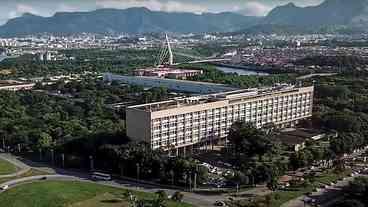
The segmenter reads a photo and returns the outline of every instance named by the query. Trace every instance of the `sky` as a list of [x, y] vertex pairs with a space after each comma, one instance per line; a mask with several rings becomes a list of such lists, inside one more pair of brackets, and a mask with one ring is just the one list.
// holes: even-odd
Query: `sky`
[[286, 4], [292, 2], [299, 6], [308, 6], [320, 4], [323, 0], [0, 0], [0, 24], [4, 23], [9, 19], [20, 16], [24, 13], [30, 13], [43, 16], [52, 16], [56, 12], [89, 11], [101, 8], [114, 8], [123, 9], [131, 7], [145, 7], [149, 9], [157, 11], [178, 12], [191, 12], [199, 14], [205, 12], [211, 12], [215, 13], [227, 11], [240, 13], [244, 15], [255, 16], [263, 16], [265, 15], [276, 6]]

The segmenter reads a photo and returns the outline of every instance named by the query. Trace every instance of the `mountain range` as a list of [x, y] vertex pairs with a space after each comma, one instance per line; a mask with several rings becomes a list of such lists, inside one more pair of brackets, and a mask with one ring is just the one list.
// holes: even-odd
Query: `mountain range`
[[145, 8], [131, 8], [122, 10], [116, 9], [101, 9], [89, 12], [59, 12], [51, 17], [42, 17], [27, 13], [21, 16], [10, 20], [5, 24], [0, 27], [0, 36], [13, 36], [42, 33], [59, 33], [66, 34], [87, 32], [94, 33], [137, 33], [160, 32], [191, 33], [218, 32], [234, 32], [238, 31], [256, 33], [291, 32], [325, 31], [343, 31], [350, 30], [365, 31], [368, 24], [368, 0], [326, 0], [318, 6], [299, 7], [292, 3], [274, 8], [269, 14], [263, 17], [246, 16], [229, 12], [215, 14], [211, 13], [196, 14], [192, 13], [172, 13], [156, 11], [151, 11]]
[[83, 32], [98, 33], [137, 33], [160, 32], [166, 32], [187, 33], [194, 32], [198, 33], [205, 32], [215, 32], [236, 31], [249, 26], [254, 25], [259, 21], [260, 17], [248, 17], [238, 14], [228, 12], [216, 14], [206, 13], [199, 15], [191, 13], [171, 13], [155, 11], [151, 11], [145, 8], [130, 8], [125, 10], [111, 9], [101, 9], [89, 12], [67, 12], [57, 13], [51, 17], [42, 17], [27, 13], [20, 17], [9, 20], [6, 24], [0, 27], [0, 35], [4, 36], [21, 35], [39, 33], [79, 33]]

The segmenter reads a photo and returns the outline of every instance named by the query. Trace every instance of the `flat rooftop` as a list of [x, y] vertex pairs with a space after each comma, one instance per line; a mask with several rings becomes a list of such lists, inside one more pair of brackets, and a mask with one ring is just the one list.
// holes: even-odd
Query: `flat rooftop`
[[210, 103], [227, 100], [231, 101], [232, 100], [244, 100], [254, 98], [258, 98], [264, 96], [273, 95], [279, 93], [287, 93], [295, 91], [299, 91], [300, 88], [298, 88], [292, 85], [281, 85], [279, 86], [266, 88], [262, 88], [246, 89], [233, 91], [207, 95], [197, 96], [177, 99], [166, 101], [146, 104], [128, 107], [128, 108], [132, 108], [149, 112], [161, 111], [166, 110], [177, 108], [182, 108], [182, 107], [198, 105]]
[[6, 87], [15, 86], [19, 86], [31, 84], [32, 83], [23, 82], [12, 80], [0, 80], [0, 87]]

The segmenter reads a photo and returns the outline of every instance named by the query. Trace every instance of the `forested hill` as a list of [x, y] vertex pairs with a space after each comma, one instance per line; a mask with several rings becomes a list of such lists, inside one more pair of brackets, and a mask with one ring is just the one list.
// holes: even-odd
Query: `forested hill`
[[57, 13], [51, 17], [43, 17], [30, 14], [24, 14], [23, 16], [10, 20], [4, 25], [0, 27], [0, 36], [9, 36], [42, 33], [80, 33], [84, 32], [97, 33], [134, 33], [165, 32], [190, 33], [236, 31], [253, 25], [258, 22], [259, 17], [249, 17], [233, 13], [217, 13], [219, 14], [206, 13], [199, 15], [192, 13], [173, 13], [153, 11], [143, 8], [130, 8], [125, 10], [113, 9], [101, 9], [89, 12], [69, 12]]

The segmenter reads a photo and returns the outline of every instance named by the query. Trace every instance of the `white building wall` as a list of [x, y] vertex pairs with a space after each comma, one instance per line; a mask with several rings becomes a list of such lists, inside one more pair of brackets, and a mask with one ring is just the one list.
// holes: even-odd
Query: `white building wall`
[[[234, 122], [239, 120], [254, 123], [258, 128], [269, 123], [273, 123], [281, 127], [294, 124], [298, 121], [312, 116], [313, 96], [313, 86], [291, 91], [291, 92], [272, 94], [254, 98], [240, 98], [229, 100], [222, 100], [210, 103], [179, 107], [158, 111], [144, 112], [151, 115], [150, 124], [145, 125], [146, 122], [133, 120], [137, 118], [134, 114], [134, 110], [139, 111], [133, 107], [129, 108], [131, 115], [127, 118], [127, 122], [143, 123], [138, 128], [146, 129], [147, 128], [151, 129], [144, 139], [149, 140], [153, 149], [172, 146], [177, 148], [215, 139], [222, 139], [226, 137], [230, 128]], [[140, 139], [141, 134], [130, 133], [128, 125], [128, 136], [134, 139]]]

